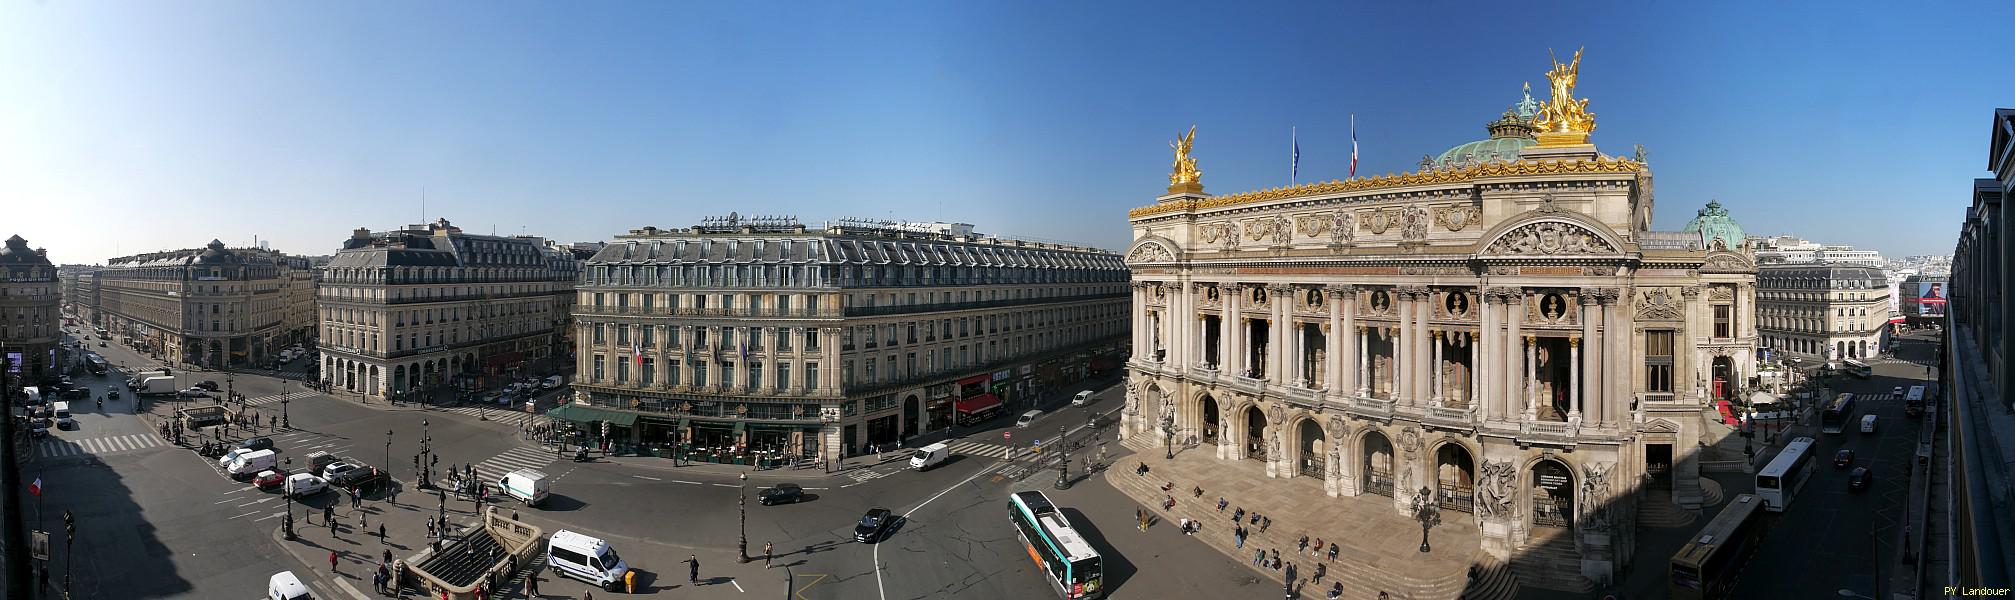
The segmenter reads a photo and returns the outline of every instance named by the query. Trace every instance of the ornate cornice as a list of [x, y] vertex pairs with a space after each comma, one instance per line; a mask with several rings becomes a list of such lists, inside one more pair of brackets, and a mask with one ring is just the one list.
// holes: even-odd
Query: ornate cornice
[[1201, 198], [1179, 199], [1129, 210], [1130, 219], [1167, 213], [1216, 208], [1259, 202], [1320, 196], [1341, 193], [1421, 185], [1461, 183], [1485, 177], [1571, 174], [1641, 174], [1645, 164], [1630, 159], [1599, 157], [1594, 160], [1564, 161], [1533, 161], [1491, 162], [1463, 168], [1433, 170], [1303, 184]]

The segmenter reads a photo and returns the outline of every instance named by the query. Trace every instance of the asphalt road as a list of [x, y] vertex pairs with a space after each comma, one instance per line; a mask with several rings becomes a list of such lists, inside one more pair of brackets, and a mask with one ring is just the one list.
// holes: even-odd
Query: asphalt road
[[[1904, 417], [1902, 398], [1892, 395], [1892, 387], [1922, 385], [1926, 372], [1922, 364], [1888, 362], [1874, 365], [1875, 376], [1865, 380], [1846, 376], [1837, 377], [1836, 387], [1874, 401], [1856, 400], [1860, 414], [1879, 414], [1877, 434], [1860, 434], [1858, 423], [1841, 434], [1817, 434], [1815, 471], [1784, 514], [1772, 516], [1771, 528], [1754, 559], [1744, 568], [1735, 597], [1754, 598], [1831, 597], [1841, 588], [1852, 588], [1861, 594], [1875, 596], [1871, 581], [1878, 568], [1874, 556], [1890, 556], [1899, 537], [1908, 473], [1922, 421]], [[1871, 466], [1876, 482], [1869, 490], [1849, 491], [1846, 481], [1848, 469], [1833, 466], [1835, 451], [1844, 448], [1855, 450], [1854, 466]], [[1895, 354], [1898, 359], [1923, 363], [1931, 361], [1936, 344], [1928, 337], [1908, 337]], [[1730, 496], [1753, 489], [1728, 490]]]

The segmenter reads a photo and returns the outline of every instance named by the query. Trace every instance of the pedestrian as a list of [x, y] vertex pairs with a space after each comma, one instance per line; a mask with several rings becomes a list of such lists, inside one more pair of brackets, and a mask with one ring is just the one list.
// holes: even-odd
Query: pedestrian
[[773, 547], [771, 542], [766, 541], [763, 547], [765, 566], [766, 569], [770, 568], [770, 564], [772, 559]]
[[426, 524], [427, 534], [430, 539], [435, 535], [435, 524], [434, 517], [430, 515], [427, 518]]
[[1144, 532], [1146, 529], [1146, 519], [1144, 509], [1136, 508], [1136, 518], [1137, 530]]
[[1321, 538], [1316, 538], [1314, 545], [1314, 549], [1318, 555], [1323, 551], [1325, 544], [1324, 540]]
[[1332, 543], [1327, 554], [1327, 560], [1334, 561], [1338, 555], [1340, 544]]
[[328, 560], [333, 574], [337, 571], [338, 561], [338, 555], [336, 551], [331, 551]]
[[1252, 566], [1262, 566], [1266, 557], [1264, 550], [1256, 549], [1255, 555], [1251, 563]]
[[592, 590], [584, 590], [584, 592], [581, 600], [593, 600]]
[[387, 538], [386, 526], [382, 523], [378, 527], [378, 533], [381, 538], [381, 545], [388, 545]]
[[688, 563], [690, 567], [689, 580], [689, 584], [697, 584], [697, 577], [700, 565], [696, 555], [689, 555]]
[[512, 516], [512, 521], [521, 521], [520, 516], [518, 511], [514, 509]]
[[1298, 551], [1302, 552], [1306, 552], [1309, 546], [1310, 539], [1308, 535], [1304, 534], [1300, 536], [1298, 543], [1299, 547]]
[[1262, 517], [1260, 525], [1260, 532], [1265, 533], [1270, 526], [1271, 521], [1270, 517]]
[[1326, 575], [1326, 563], [1316, 563], [1316, 568], [1314, 577], [1310, 581], [1319, 584], [1320, 580]]
[[538, 586], [540, 579], [535, 572], [527, 577], [527, 597], [541, 597]]
[[1220, 497], [1217, 504], [1217, 512], [1223, 513], [1228, 504], [1228, 501], [1224, 497]]
[[1235, 509], [1232, 520], [1236, 523], [1243, 521], [1246, 513], [1242, 507], [1242, 506]]

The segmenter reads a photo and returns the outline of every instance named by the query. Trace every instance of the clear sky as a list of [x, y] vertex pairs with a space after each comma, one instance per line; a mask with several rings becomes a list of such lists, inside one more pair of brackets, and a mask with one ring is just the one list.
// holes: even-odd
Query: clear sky
[[1678, 229], [1709, 198], [1719, 198], [1751, 233], [1788, 233], [1900, 255], [1950, 252], [1974, 178], [1984, 176], [1991, 109], [2015, 104], [2002, 27], [2015, 16], [2015, 3], [1711, 3], [1171, 2], [88, 2], [0, 1], [0, 236], [18, 232], [59, 262], [101, 262], [117, 254], [267, 239], [288, 253], [331, 254], [354, 227], [382, 229], [442, 216], [471, 231], [536, 234], [567, 241], [602, 240], [642, 225], [685, 226], [708, 214], [794, 214], [813, 222], [845, 216], [970, 222], [986, 233], [1124, 247], [1127, 208], [1147, 204], [1166, 187], [1169, 139], [1193, 123], [1207, 191], [1224, 194], [1286, 183], [1290, 127], [1299, 127], [1303, 180], [1343, 178], [1348, 162], [1349, 115], [1357, 114], [1361, 175], [1413, 169], [1421, 157], [1479, 137], [1529, 81], [1543, 92], [1548, 51], [1587, 47], [1579, 90], [1599, 119], [1594, 141], [1610, 155], [1646, 145], [1657, 177], [1657, 229]]

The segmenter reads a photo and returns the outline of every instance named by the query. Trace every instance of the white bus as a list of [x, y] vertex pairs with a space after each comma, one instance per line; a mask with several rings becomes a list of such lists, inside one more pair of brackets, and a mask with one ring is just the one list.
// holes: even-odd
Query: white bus
[[1810, 477], [1814, 468], [1812, 455], [1814, 439], [1802, 437], [1792, 440], [1756, 477], [1756, 493], [1765, 501], [1765, 509], [1772, 512], [1783, 512], [1789, 503]]
[[1063, 600], [1090, 600], [1104, 597], [1102, 558], [1077, 531], [1068, 518], [1038, 490], [1010, 494], [1010, 519], [1024, 543], [1025, 548], [1041, 573]]

